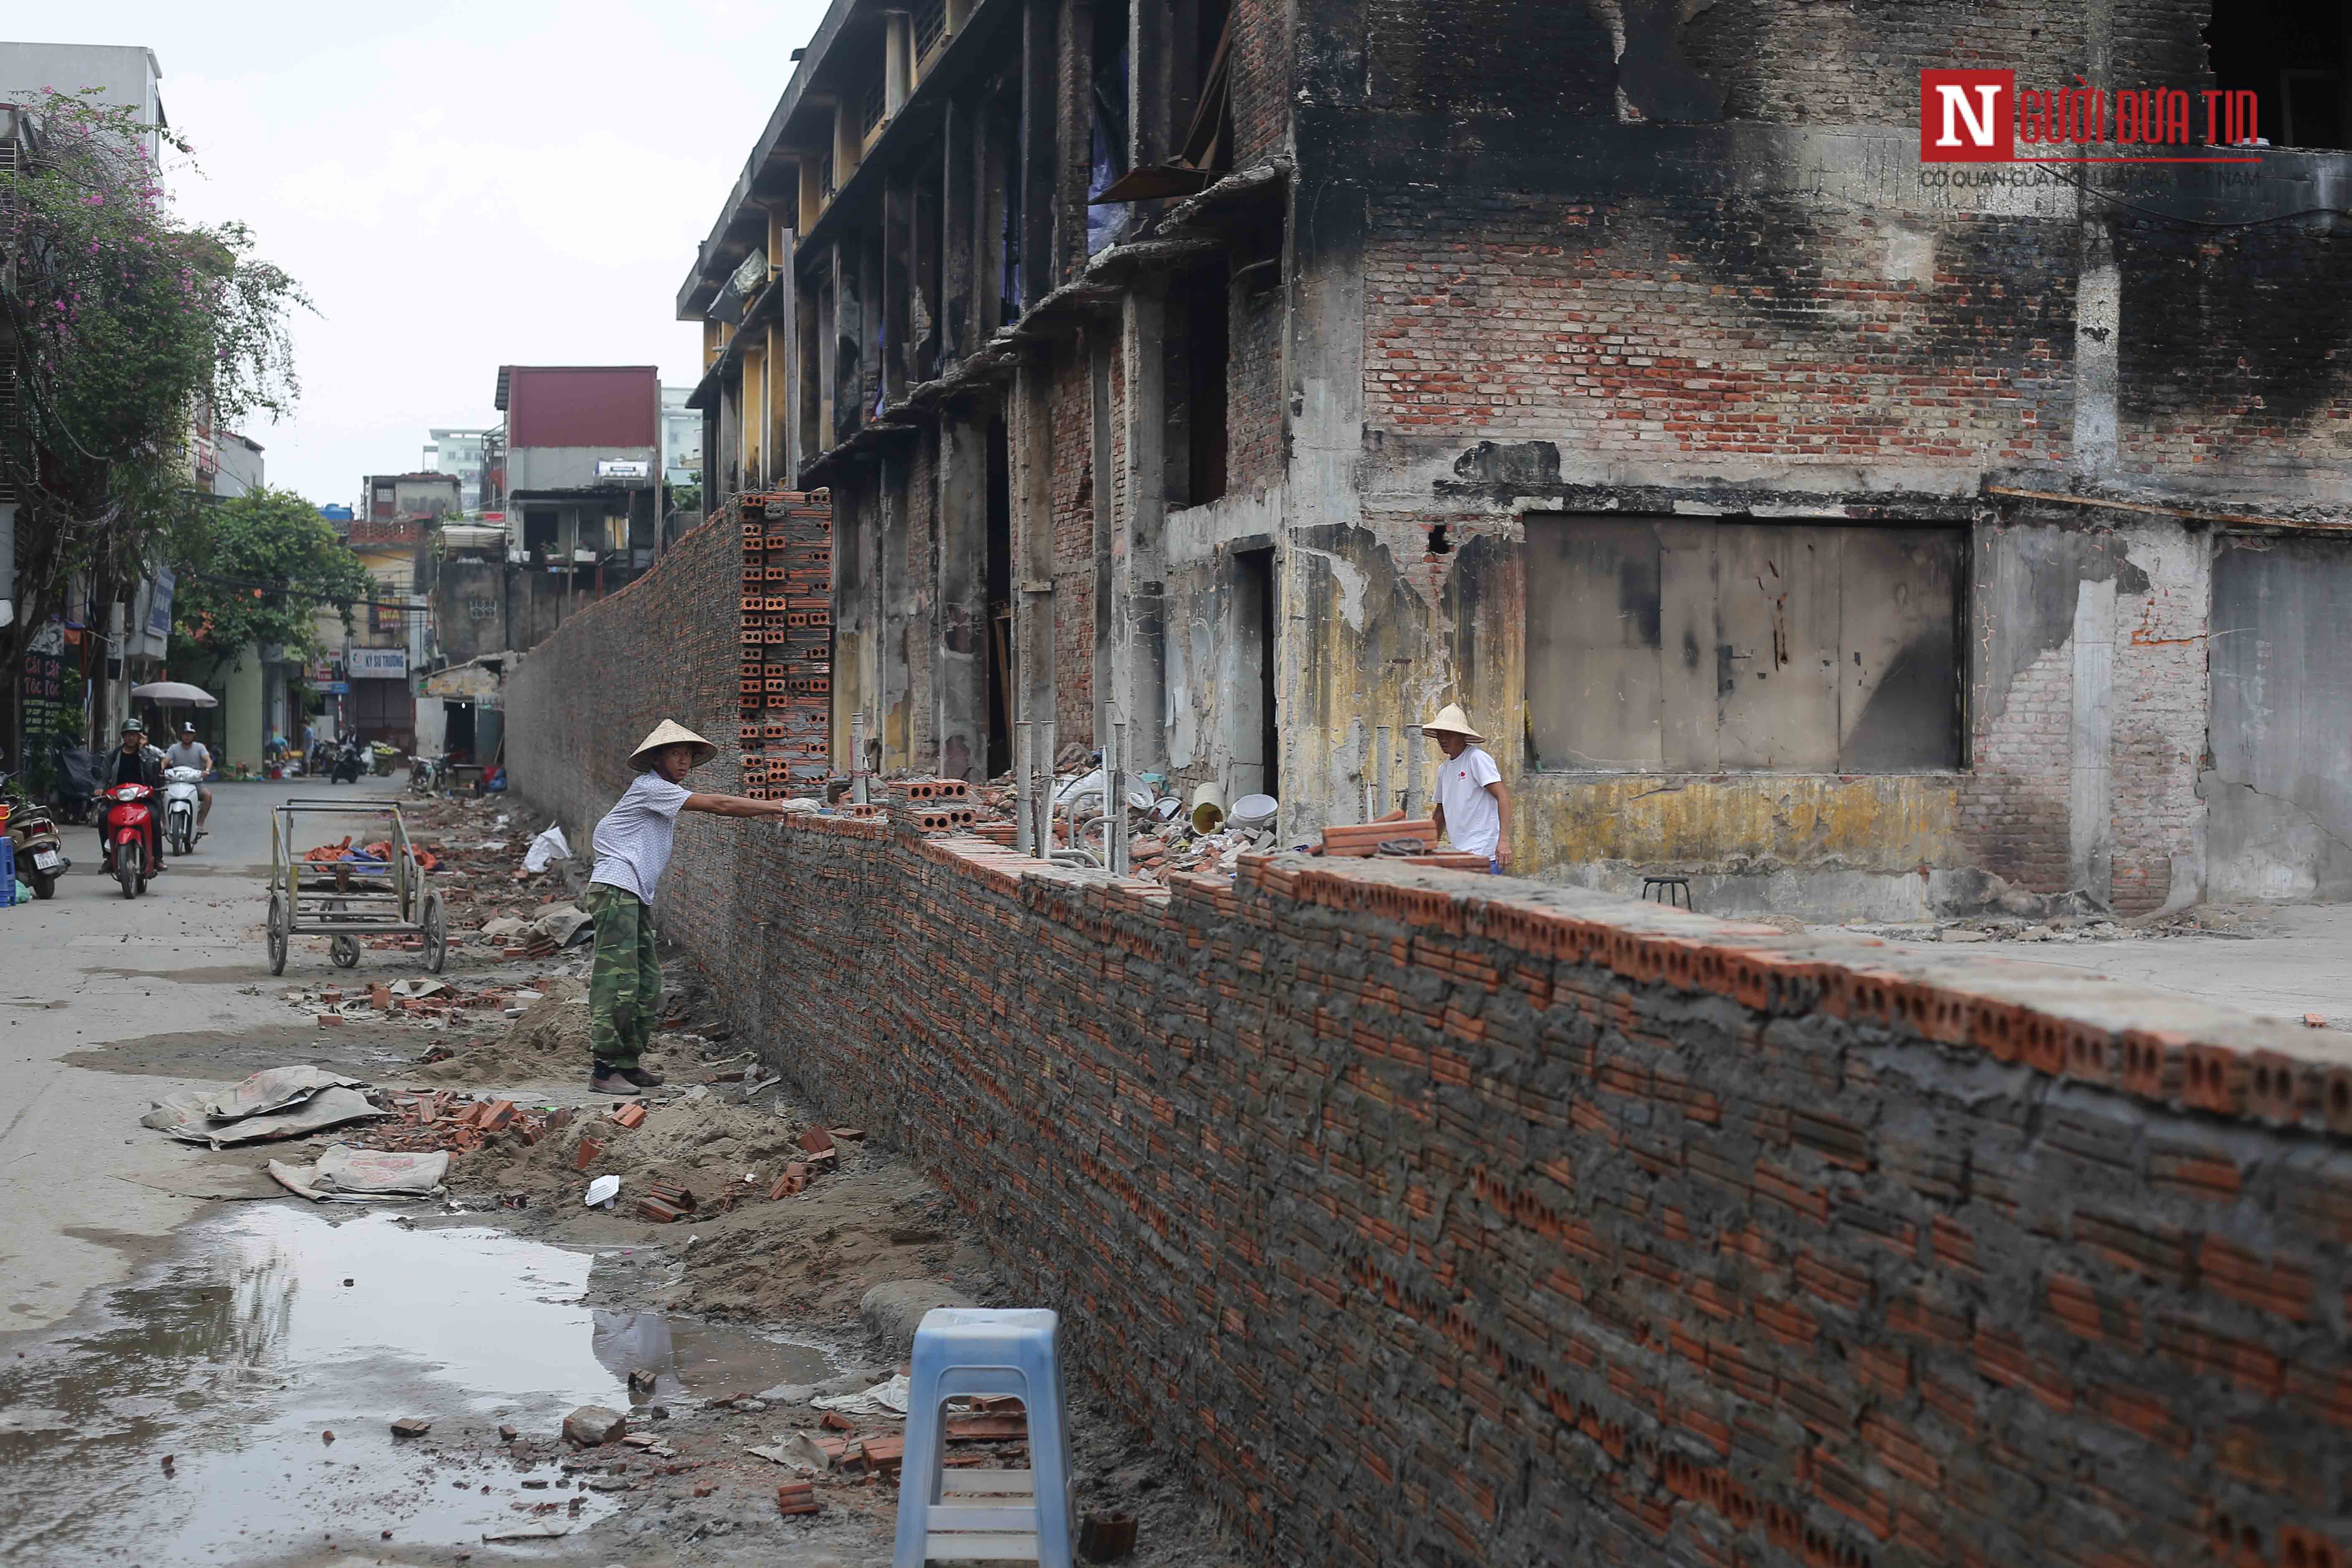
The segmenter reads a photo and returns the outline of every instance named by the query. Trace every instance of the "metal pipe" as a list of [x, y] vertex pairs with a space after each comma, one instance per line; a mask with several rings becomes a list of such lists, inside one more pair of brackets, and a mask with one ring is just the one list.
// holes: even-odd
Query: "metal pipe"
[[1054, 845], [1052, 831], [1056, 775], [1057, 724], [1051, 718], [1035, 721], [1035, 737], [1038, 748], [1033, 758], [1038, 780], [1035, 800], [1038, 807], [1037, 839], [1039, 858], [1050, 858]]
[[1016, 851], [1023, 855], [1037, 855], [1033, 810], [1034, 781], [1032, 775], [1033, 725], [1025, 720], [1015, 722]]
[[866, 737], [865, 716], [862, 712], [854, 712], [851, 719], [852, 755], [850, 773], [852, 803], [859, 805], [869, 804], [870, 794], [866, 768]]
[[1127, 756], [1126, 722], [1114, 717], [1108, 727], [1112, 752], [1106, 759], [1106, 780], [1109, 797], [1107, 801], [1107, 831], [1110, 836], [1108, 859], [1112, 872], [1124, 877], [1130, 870], [1126, 773]]
[[1391, 769], [1391, 727], [1385, 725], [1376, 726], [1376, 818], [1393, 807]]
[[1422, 816], [1422, 782], [1423, 764], [1422, 750], [1423, 730], [1419, 724], [1408, 724], [1404, 729], [1406, 753], [1405, 764], [1404, 809], [1407, 819], [1419, 820]]

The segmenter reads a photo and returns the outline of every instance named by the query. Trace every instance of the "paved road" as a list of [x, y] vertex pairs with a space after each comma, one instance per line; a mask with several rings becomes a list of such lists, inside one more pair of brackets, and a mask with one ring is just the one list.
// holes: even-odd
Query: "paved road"
[[[333, 787], [316, 783], [216, 784], [210, 834], [189, 860], [173, 859], [144, 897], [126, 901], [115, 882], [100, 876], [95, 827], [64, 829], [74, 867], [53, 899], [0, 911], [0, 1342], [66, 1318], [92, 1289], [120, 1281], [207, 1203], [185, 1194], [222, 1189], [221, 1171], [204, 1155], [158, 1138], [136, 1123], [155, 1098], [292, 1060], [341, 1065], [380, 1047], [362, 1031], [341, 1031], [334, 1041], [294, 1025], [268, 971], [261, 925], [270, 851], [269, 809], [292, 795], [319, 795]], [[287, 979], [330, 973], [323, 941], [297, 942]], [[398, 776], [331, 791], [346, 798], [396, 795]]]

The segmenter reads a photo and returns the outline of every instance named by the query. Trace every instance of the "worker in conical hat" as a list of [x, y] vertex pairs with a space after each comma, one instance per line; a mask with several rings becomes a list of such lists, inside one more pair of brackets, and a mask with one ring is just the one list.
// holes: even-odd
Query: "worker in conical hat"
[[630, 754], [638, 776], [593, 831], [594, 863], [585, 900], [595, 931], [590, 993], [591, 1088], [597, 1094], [635, 1095], [663, 1082], [640, 1065], [649, 1041], [662, 987], [649, 906], [671, 853], [676, 819], [682, 809], [744, 818], [782, 816], [782, 804], [734, 795], [689, 792], [681, 783], [688, 773], [716, 756], [718, 747], [672, 721], [664, 720]]
[[1449, 704], [1421, 728], [1443, 752], [1434, 816], [1439, 832], [1449, 839], [1457, 851], [1486, 857], [1490, 870], [1498, 874], [1511, 864], [1512, 795], [1465, 710], [1458, 704]]

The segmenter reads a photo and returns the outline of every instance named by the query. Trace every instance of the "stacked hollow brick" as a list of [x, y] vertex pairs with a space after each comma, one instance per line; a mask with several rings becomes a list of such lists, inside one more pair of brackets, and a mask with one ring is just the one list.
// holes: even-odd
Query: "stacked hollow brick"
[[[1157, 889], [1044, 866], [968, 838], [925, 838], [896, 810], [887, 821], [800, 816], [774, 834], [683, 822], [662, 908], [735, 1018], [822, 1105], [909, 1153], [975, 1221], [1015, 1298], [1061, 1309], [1076, 1374], [1155, 1434], [1267, 1562], [1450, 1565], [1606, 1563], [1853, 1568], [2043, 1563], [2078, 1568], [2343, 1568], [2352, 1458], [2352, 1066], [2325, 1036], [1986, 959], [1799, 939], [1591, 894], [1362, 860], [1245, 859], [1239, 881], [1179, 875]], [[571, 620], [512, 678], [509, 742], [518, 789], [584, 825], [628, 783], [625, 759], [585, 738], [642, 730], [646, 689], [698, 690], [711, 656], [681, 633], [731, 581], [732, 554], [681, 548], [662, 574]]]
[[829, 723], [832, 664], [832, 531], [830, 495], [819, 491], [747, 493], [731, 500], [727, 513], [741, 537], [740, 647], [739, 684], [740, 731], [744, 794], [760, 800], [820, 793], [829, 769]]

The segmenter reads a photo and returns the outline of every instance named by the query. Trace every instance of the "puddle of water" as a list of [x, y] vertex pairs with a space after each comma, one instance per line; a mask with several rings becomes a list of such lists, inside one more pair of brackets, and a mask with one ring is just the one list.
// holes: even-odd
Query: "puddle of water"
[[625, 1406], [627, 1373], [648, 1366], [660, 1373], [656, 1398], [743, 1392], [829, 1374], [828, 1357], [815, 1347], [772, 1342], [741, 1330], [581, 1306], [593, 1257], [479, 1227], [407, 1227], [394, 1215], [331, 1215], [283, 1205], [248, 1207], [194, 1227], [178, 1257], [150, 1279], [111, 1293], [106, 1322], [0, 1364], [0, 1559], [50, 1563], [257, 1563], [312, 1554], [338, 1544], [362, 1550], [446, 1544], [481, 1552], [481, 1534], [542, 1517], [583, 1527], [613, 1509], [613, 1500], [565, 1486], [552, 1464], [534, 1469], [490, 1454], [434, 1454], [394, 1440], [388, 1422], [414, 1415], [434, 1420], [436, 1437], [493, 1436], [501, 1422], [551, 1437], [567, 1411], [587, 1402]]

